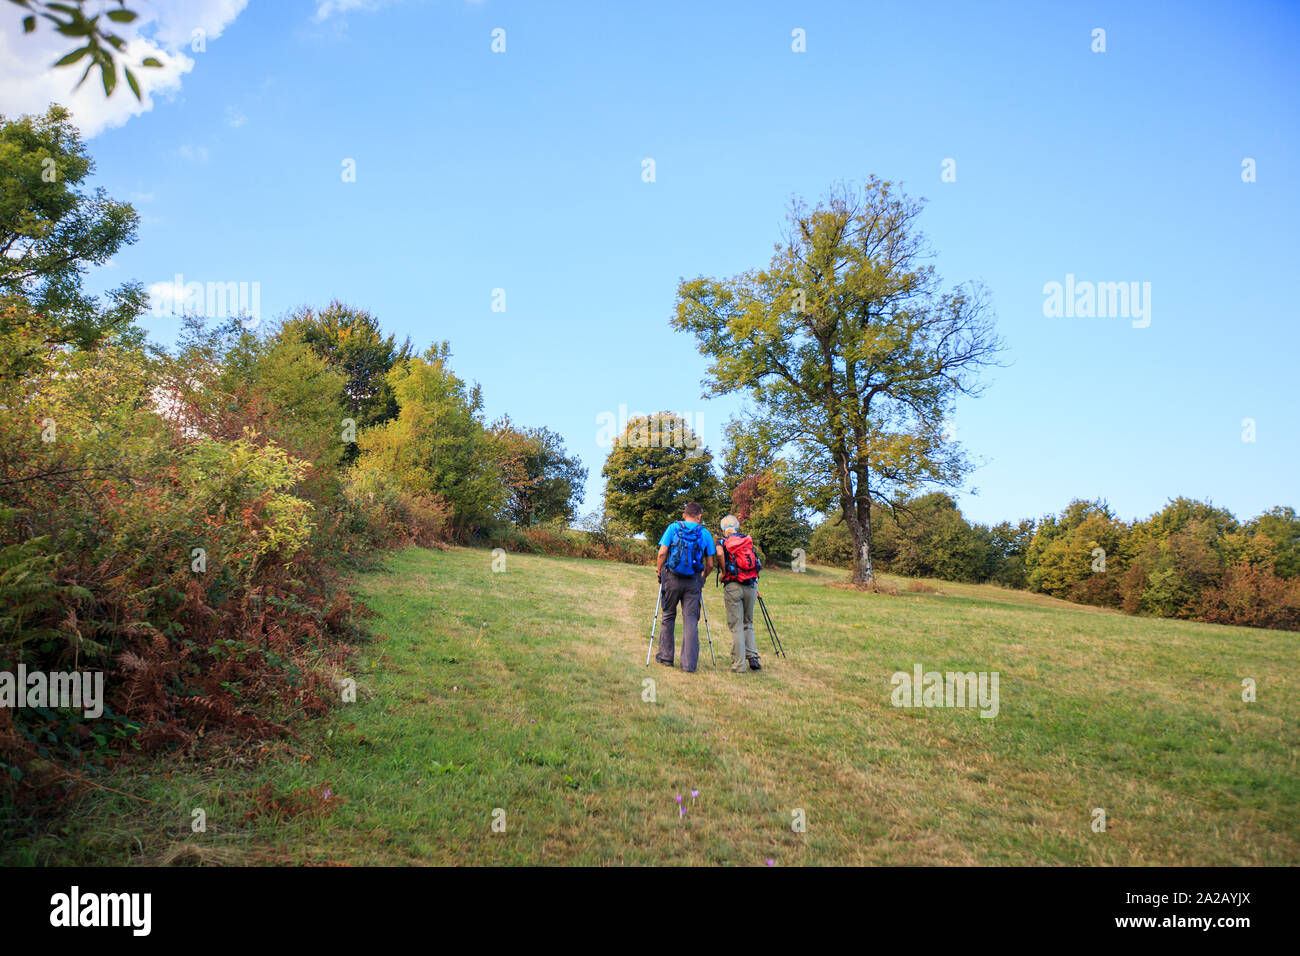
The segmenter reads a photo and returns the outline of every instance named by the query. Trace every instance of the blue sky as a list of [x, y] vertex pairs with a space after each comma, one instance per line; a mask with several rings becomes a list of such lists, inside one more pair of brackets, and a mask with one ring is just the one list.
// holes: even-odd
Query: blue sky
[[[448, 338], [456, 372], [483, 385], [488, 414], [557, 430], [591, 470], [584, 511], [600, 506], [599, 414], [664, 408], [691, 413], [713, 451], [736, 401], [700, 399], [705, 362], [669, 322], [679, 277], [731, 275], [767, 263], [792, 194], [815, 200], [835, 181], [880, 176], [929, 201], [920, 221], [947, 284], [980, 279], [989, 289], [1007, 366], [987, 372], [984, 396], [958, 404], [954, 433], [980, 465], [958, 499], [969, 519], [987, 522], [1058, 512], [1072, 497], [1106, 498], [1123, 519], [1145, 516], [1176, 494], [1212, 499], [1243, 517], [1297, 500], [1300, 448], [1296, 411], [1297, 268], [1300, 7], [1290, 4], [655, 3], [355, 2], [195, 0], [226, 8], [223, 28], [153, 107], [91, 138], [99, 186], [136, 204], [143, 218], [139, 240], [93, 281], [258, 281], [264, 318], [338, 298], [369, 310], [420, 347]], [[1136, 329], [1128, 318], [1045, 317], [1045, 283], [1078, 281], [1150, 283], [1150, 326]], [[170, 342], [178, 323], [151, 317], [151, 334]], [[506, 52], [491, 52], [493, 28], [506, 30]], [[793, 29], [806, 31], [806, 53], [791, 51]], [[506, 290], [506, 312], [491, 311], [494, 288]], [[656, 182], [642, 182], [642, 159], [655, 160]], [[1243, 159], [1255, 160], [1256, 182], [1242, 182]], [[1105, 29], [1105, 53], [1092, 52], [1094, 28]], [[342, 180], [343, 160], [356, 160], [356, 182]], [[955, 160], [956, 182], [941, 181], [944, 160]], [[1245, 418], [1255, 420], [1256, 441], [1242, 441]]]

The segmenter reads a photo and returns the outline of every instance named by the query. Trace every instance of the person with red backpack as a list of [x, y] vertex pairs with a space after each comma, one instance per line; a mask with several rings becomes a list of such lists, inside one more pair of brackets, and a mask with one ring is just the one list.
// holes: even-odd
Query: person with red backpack
[[761, 670], [754, 634], [753, 618], [759, 572], [762, 566], [749, 535], [741, 533], [739, 518], [729, 513], [721, 521], [722, 538], [718, 543], [718, 574], [723, 583], [727, 623], [733, 634], [731, 659], [733, 672], [742, 673], [751, 670]]

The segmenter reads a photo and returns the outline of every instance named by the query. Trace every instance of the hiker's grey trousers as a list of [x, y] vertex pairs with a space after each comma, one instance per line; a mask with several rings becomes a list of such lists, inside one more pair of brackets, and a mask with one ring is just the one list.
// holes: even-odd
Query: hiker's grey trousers
[[728, 626], [733, 636], [731, 655], [732, 671], [749, 671], [751, 662], [758, 660], [754, 629], [754, 608], [757, 591], [757, 583], [743, 584], [736, 582], [727, 582], [724, 586], [724, 599]]
[[682, 671], [693, 672], [697, 666], [699, 651], [698, 630], [704, 575], [697, 575], [693, 577], [681, 576], [665, 568], [663, 572], [663, 592], [662, 617], [657, 658], [660, 662], [672, 664], [675, 652], [675, 623], [678, 603], [680, 602], [684, 616], [684, 630], [681, 659]]

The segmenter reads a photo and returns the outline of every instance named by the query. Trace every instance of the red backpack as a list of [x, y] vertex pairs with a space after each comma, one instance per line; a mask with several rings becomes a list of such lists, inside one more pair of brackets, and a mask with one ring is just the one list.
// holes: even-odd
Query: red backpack
[[736, 533], [728, 536], [721, 543], [724, 558], [721, 577], [723, 581], [735, 581], [746, 583], [756, 580], [762, 568], [761, 562], [756, 555], [752, 540], [749, 535]]

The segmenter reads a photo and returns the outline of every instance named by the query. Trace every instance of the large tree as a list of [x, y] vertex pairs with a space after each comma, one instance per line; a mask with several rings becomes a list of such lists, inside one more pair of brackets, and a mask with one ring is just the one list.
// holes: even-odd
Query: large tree
[[[0, 115], [0, 307], [0, 335], [26, 339], [25, 349], [69, 344], [82, 349], [93, 348], [105, 335], [126, 329], [146, 308], [147, 299], [140, 283], [127, 283], [109, 293], [107, 304], [83, 291], [83, 278], [91, 267], [105, 264], [119, 249], [135, 241], [138, 215], [129, 204], [110, 199], [102, 188], [90, 191], [82, 187], [95, 167], [67, 110], [55, 104], [40, 116], [23, 116], [11, 121]], [[14, 358], [13, 349], [6, 343], [7, 358]]]
[[605, 508], [607, 514], [626, 523], [636, 533], [643, 533], [649, 541], [657, 541], [668, 524], [680, 518], [686, 504], [694, 500], [704, 506], [706, 523], [716, 526], [726, 499], [712, 465], [712, 455], [700, 445], [700, 440], [683, 418], [667, 411], [651, 415], [634, 417], [628, 421], [623, 434], [617, 438], [602, 470], [605, 480]]
[[983, 289], [973, 284], [944, 291], [916, 222], [923, 206], [874, 176], [863, 186], [838, 185], [814, 208], [793, 200], [786, 233], [767, 267], [724, 280], [702, 277], [680, 282], [673, 325], [696, 336], [701, 352], [712, 359], [705, 382], [706, 394], [747, 393], [754, 402], [752, 422], [782, 448], [816, 511], [837, 506], [854, 542], [853, 582], [874, 587], [871, 551], [871, 501], [889, 504], [929, 484], [957, 486], [971, 466], [944, 426], [957, 395], [979, 391], [972, 373], [992, 361], [998, 348]]

